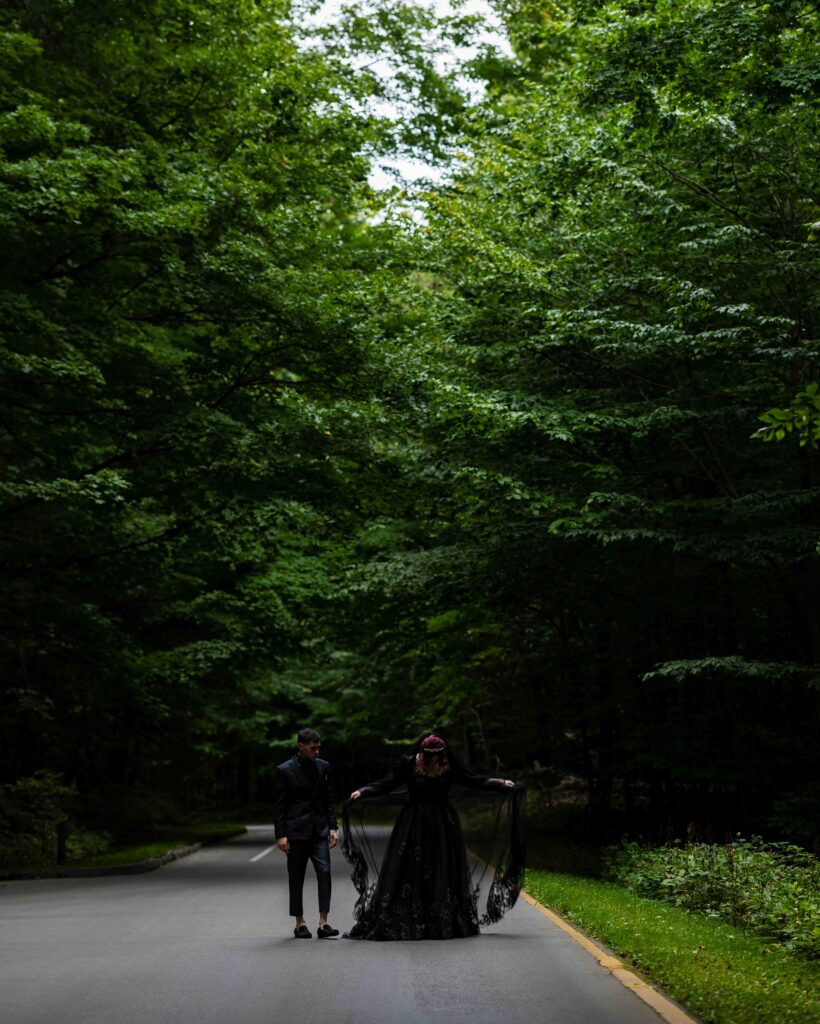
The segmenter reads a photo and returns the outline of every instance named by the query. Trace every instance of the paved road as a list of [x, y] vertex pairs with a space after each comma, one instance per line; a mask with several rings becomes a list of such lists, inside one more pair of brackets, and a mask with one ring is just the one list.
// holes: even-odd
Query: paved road
[[[659, 1024], [659, 1016], [618, 983], [583, 950], [535, 910], [522, 902], [500, 923], [474, 938], [444, 942], [386, 943], [294, 940], [287, 909], [285, 859], [276, 849], [260, 857], [273, 842], [272, 829], [259, 829], [145, 875], [10, 882], [0, 889], [0, 1016], [5, 1024], [277, 1024], [332, 1021], [336, 1024]], [[332, 919], [339, 927], [349, 926], [354, 895], [339, 850], [334, 851], [334, 897]], [[315, 930], [315, 887], [310, 866], [306, 886], [308, 923]]]

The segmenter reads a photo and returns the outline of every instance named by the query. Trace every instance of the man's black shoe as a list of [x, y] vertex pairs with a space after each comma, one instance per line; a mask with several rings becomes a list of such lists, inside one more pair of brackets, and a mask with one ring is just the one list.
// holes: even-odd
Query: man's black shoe
[[328, 924], [320, 926], [317, 930], [317, 938], [323, 939], [330, 938], [336, 938], [339, 934], [339, 930], [334, 928]]
[[300, 925], [294, 929], [294, 937], [299, 938], [305, 939], [309, 939], [313, 936], [306, 925]]

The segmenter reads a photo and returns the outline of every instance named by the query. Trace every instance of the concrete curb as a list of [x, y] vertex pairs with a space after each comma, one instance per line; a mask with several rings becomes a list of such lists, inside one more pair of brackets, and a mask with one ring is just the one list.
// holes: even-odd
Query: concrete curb
[[698, 1019], [689, 1014], [682, 1006], [647, 981], [639, 977], [625, 966], [623, 962], [608, 952], [554, 911], [542, 904], [523, 889], [520, 894], [521, 898], [537, 910], [586, 950], [621, 984], [654, 1009], [667, 1024], [702, 1024]]
[[205, 846], [228, 840], [244, 833], [246, 829], [232, 834], [213, 838], [173, 849], [160, 856], [126, 864], [82, 867], [63, 867], [32, 869], [13, 869], [0, 871], [0, 881], [28, 880], [60, 878], [79, 878], [139, 874], [155, 870], [170, 862], [181, 859], [197, 852]]

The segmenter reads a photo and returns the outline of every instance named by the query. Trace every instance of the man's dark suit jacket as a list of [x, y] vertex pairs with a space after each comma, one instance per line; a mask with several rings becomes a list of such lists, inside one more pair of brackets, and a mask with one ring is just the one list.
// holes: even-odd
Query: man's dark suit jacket
[[285, 837], [295, 840], [308, 839], [316, 834], [324, 839], [330, 830], [338, 828], [331, 788], [328, 762], [318, 758], [313, 762], [301, 759], [295, 754], [291, 759], [277, 766], [274, 784], [275, 834], [277, 839]]

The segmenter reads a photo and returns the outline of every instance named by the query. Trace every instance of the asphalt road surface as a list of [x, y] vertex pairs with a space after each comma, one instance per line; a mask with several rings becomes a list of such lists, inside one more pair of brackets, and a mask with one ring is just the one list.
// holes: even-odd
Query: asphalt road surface
[[[288, 916], [285, 857], [275, 849], [272, 829], [254, 828], [243, 836], [143, 875], [8, 882], [0, 888], [0, 1019], [6, 1024], [309, 1024], [331, 1021], [335, 1024], [660, 1024], [658, 1014], [615, 980], [577, 944], [522, 900], [502, 921], [476, 937], [462, 940], [391, 943], [294, 939]], [[331, 922], [343, 930], [350, 926], [354, 893], [339, 849], [333, 852], [334, 889]], [[308, 865], [305, 906], [308, 925], [314, 933], [317, 922], [315, 875]]]

